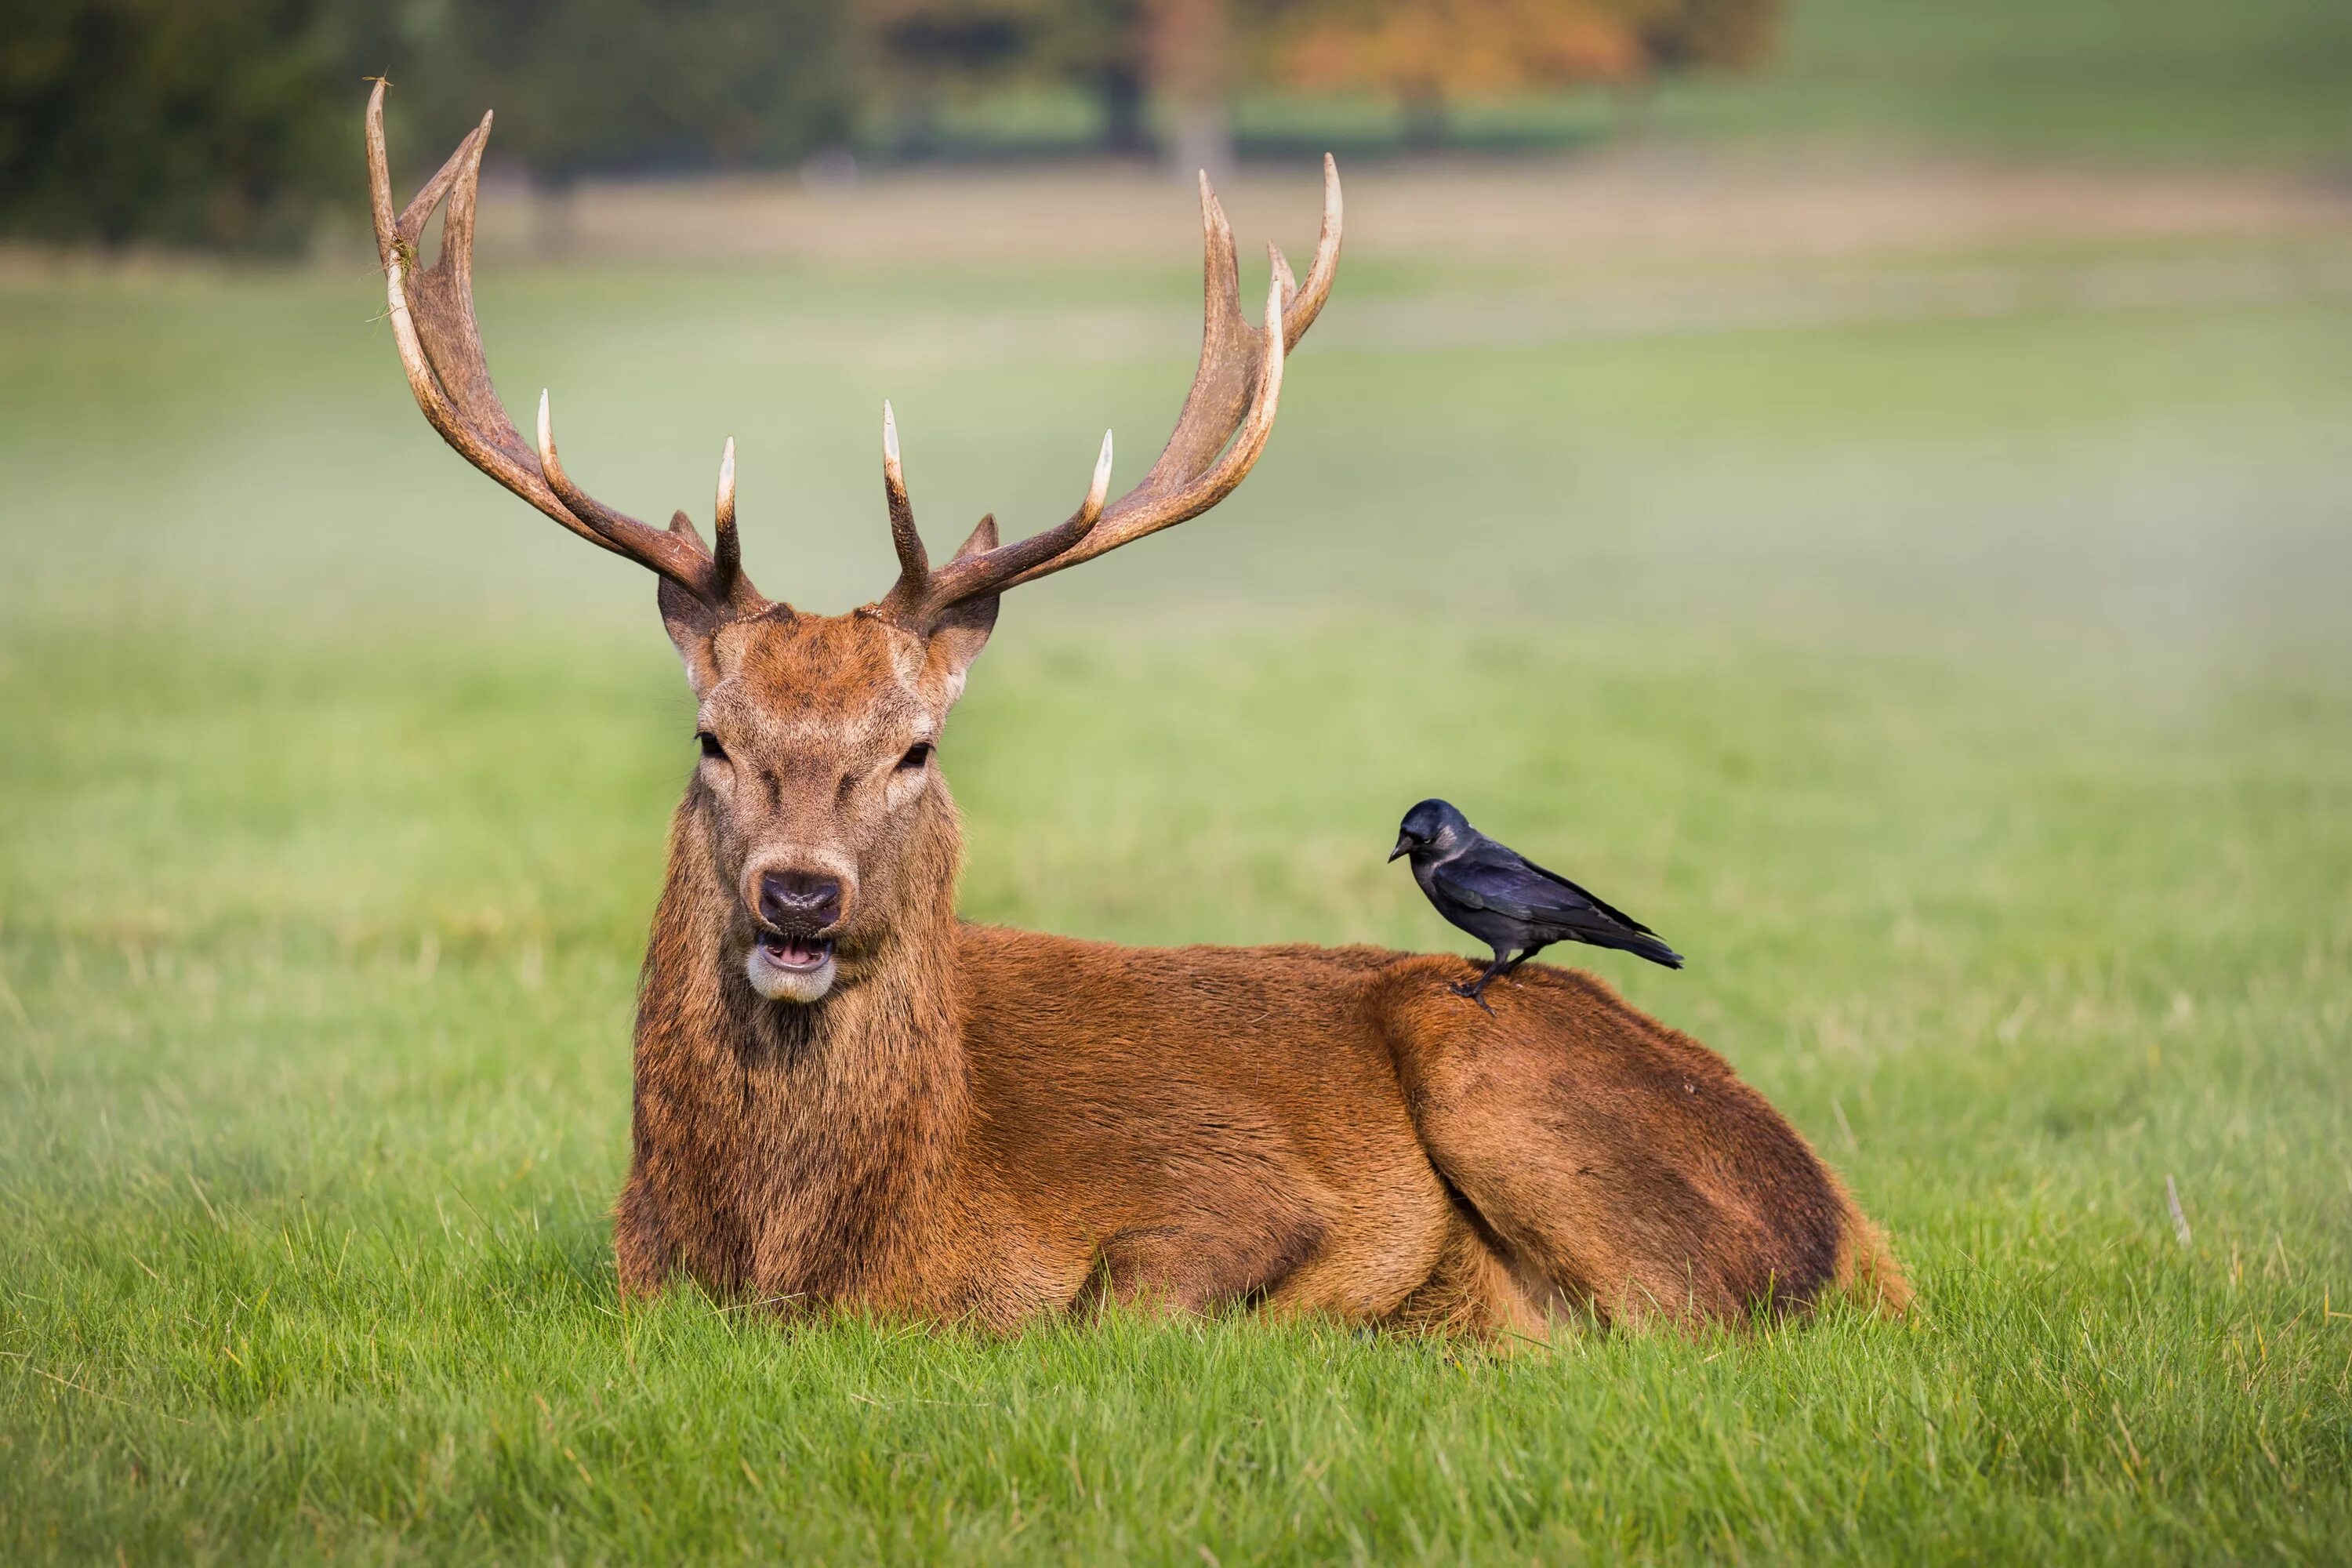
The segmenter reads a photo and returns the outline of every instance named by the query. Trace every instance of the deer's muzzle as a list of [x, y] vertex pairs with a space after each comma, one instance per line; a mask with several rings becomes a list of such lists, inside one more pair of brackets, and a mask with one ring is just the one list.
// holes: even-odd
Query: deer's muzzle
[[763, 925], [787, 936], [814, 936], [839, 923], [843, 909], [843, 889], [839, 879], [823, 872], [787, 869], [763, 872], [758, 879], [757, 913]]

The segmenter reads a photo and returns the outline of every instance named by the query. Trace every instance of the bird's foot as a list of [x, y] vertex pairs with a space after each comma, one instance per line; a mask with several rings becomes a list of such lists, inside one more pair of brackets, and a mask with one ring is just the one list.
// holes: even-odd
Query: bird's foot
[[1486, 1000], [1483, 994], [1485, 984], [1483, 981], [1475, 984], [1449, 983], [1447, 987], [1454, 994], [1475, 1001], [1490, 1017], [1494, 1016], [1492, 1007]]

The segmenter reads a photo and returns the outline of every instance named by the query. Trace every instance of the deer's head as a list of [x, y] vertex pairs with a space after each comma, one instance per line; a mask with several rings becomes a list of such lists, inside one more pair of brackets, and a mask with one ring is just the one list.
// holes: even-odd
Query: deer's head
[[[887, 946], [914, 900], [938, 897], [954, 870], [955, 816], [936, 757], [947, 717], [996, 618], [1001, 593], [1209, 510], [1241, 483], [1265, 447], [1276, 418], [1286, 354], [1314, 321], [1332, 287], [1342, 227], [1337, 170], [1327, 156], [1322, 234], [1303, 286], [1276, 248], [1262, 326], [1242, 312], [1231, 230], [1203, 175], [1204, 336], [1197, 374], [1172, 435], [1148, 475], [1115, 502], [1108, 499], [1114, 448], [1107, 433], [1086, 499], [1066, 521], [1008, 544], [987, 516], [950, 560], [934, 566], [912, 519], [891, 409], [883, 407], [884, 492], [900, 574], [885, 596], [845, 616], [810, 615], [760, 595], [742, 571], [734, 513], [734, 443], [724, 448], [709, 546], [682, 510], [660, 530], [602, 504], [572, 482], [559, 459], [543, 392], [535, 443], [526, 443], [506, 415], [488, 374], [471, 296], [471, 251], [479, 170], [491, 123], [488, 115], [403, 213], [393, 209], [379, 81], [368, 102], [367, 142], [373, 214], [394, 333], [413, 393], [429, 422], [469, 462], [568, 530], [658, 574], [660, 611], [697, 699], [697, 770], [689, 798], [730, 903], [728, 941], [761, 995], [805, 1004], [856, 979]], [[425, 268], [415, 248], [426, 221], [446, 198], [440, 257]]]

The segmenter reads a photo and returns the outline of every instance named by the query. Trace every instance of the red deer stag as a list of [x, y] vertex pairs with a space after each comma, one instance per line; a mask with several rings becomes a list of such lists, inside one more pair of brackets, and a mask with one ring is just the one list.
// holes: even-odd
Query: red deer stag
[[[670, 830], [668, 868], [645, 962], [635, 1033], [632, 1161], [614, 1218], [620, 1287], [642, 1296], [680, 1272], [719, 1293], [1006, 1327], [1114, 1300], [1201, 1310], [1235, 1302], [1402, 1327], [1539, 1334], [1558, 1317], [1697, 1321], [1802, 1307], [1835, 1289], [1898, 1310], [1910, 1294], [1880, 1235], [1800, 1135], [1714, 1053], [1636, 1011], [1591, 976], [1534, 963], [1492, 991], [1493, 1016], [1449, 992], [1465, 961], [1355, 947], [1132, 949], [959, 921], [960, 823], [935, 749], [1005, 591], [1207, 511], [1249, 473], [1274, 426], [1286, 355], [1317, 318], [1333, 284], [1342, 227], [1339, 184], [1328, 159], [1320, 243], [1303, 283], [1276, 251], [1262, 327], [1243, 314], [1229, 227], [1204, 179], [1205, 332], [1195, 381], [1163, 452], [1136, 488], [1110, 501], [1108, 437], [1083, 502], [1065, 521], [1006, 544], [988, 517], [948, 562], [932, 564], [913, 522], [889, 410], [884, 409], [884, 489], [900, 574], [885, 597], [842, 616], [803, 613], [756, 592], [739, 562], [731, 441], [721, 462], [710, 546], [681, 511], [658, 530], [591, 498], [560, 463], [543, 396], [535, 444], [518, 435], [488, 378], [471, 298], [469, 257], [488, 116], [403, 213], [393, 208], [377, 87], [366, 117], [373, 203], [394, 339], [425, 416], [468, 461], [571, 531], [657, 573], [659, 608], [698, 702], [698, 765]], [[446, 199], [439, 258], [422, 266], [419, 233]]]

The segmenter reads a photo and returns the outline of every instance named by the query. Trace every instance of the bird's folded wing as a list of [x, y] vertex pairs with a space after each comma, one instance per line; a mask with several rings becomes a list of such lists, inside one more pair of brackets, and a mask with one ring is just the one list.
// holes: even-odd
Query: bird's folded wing
[[1465, 906], [1490, 910], [1515, 920], [1539, 924], [1602, 925], [1608, 922], [1590, 896], [1517, 858], [1475, 853], [1460, 857], [1435, 868], [1433, 879], [1441, 893]]
[[1523, 867], [1565, 889], [1601, 913], [1633, 931], [1655, 937], [1656, 933], [1649, 927], [1599, 898], [1569, 879], [1513, 853], [1515, 859]]

